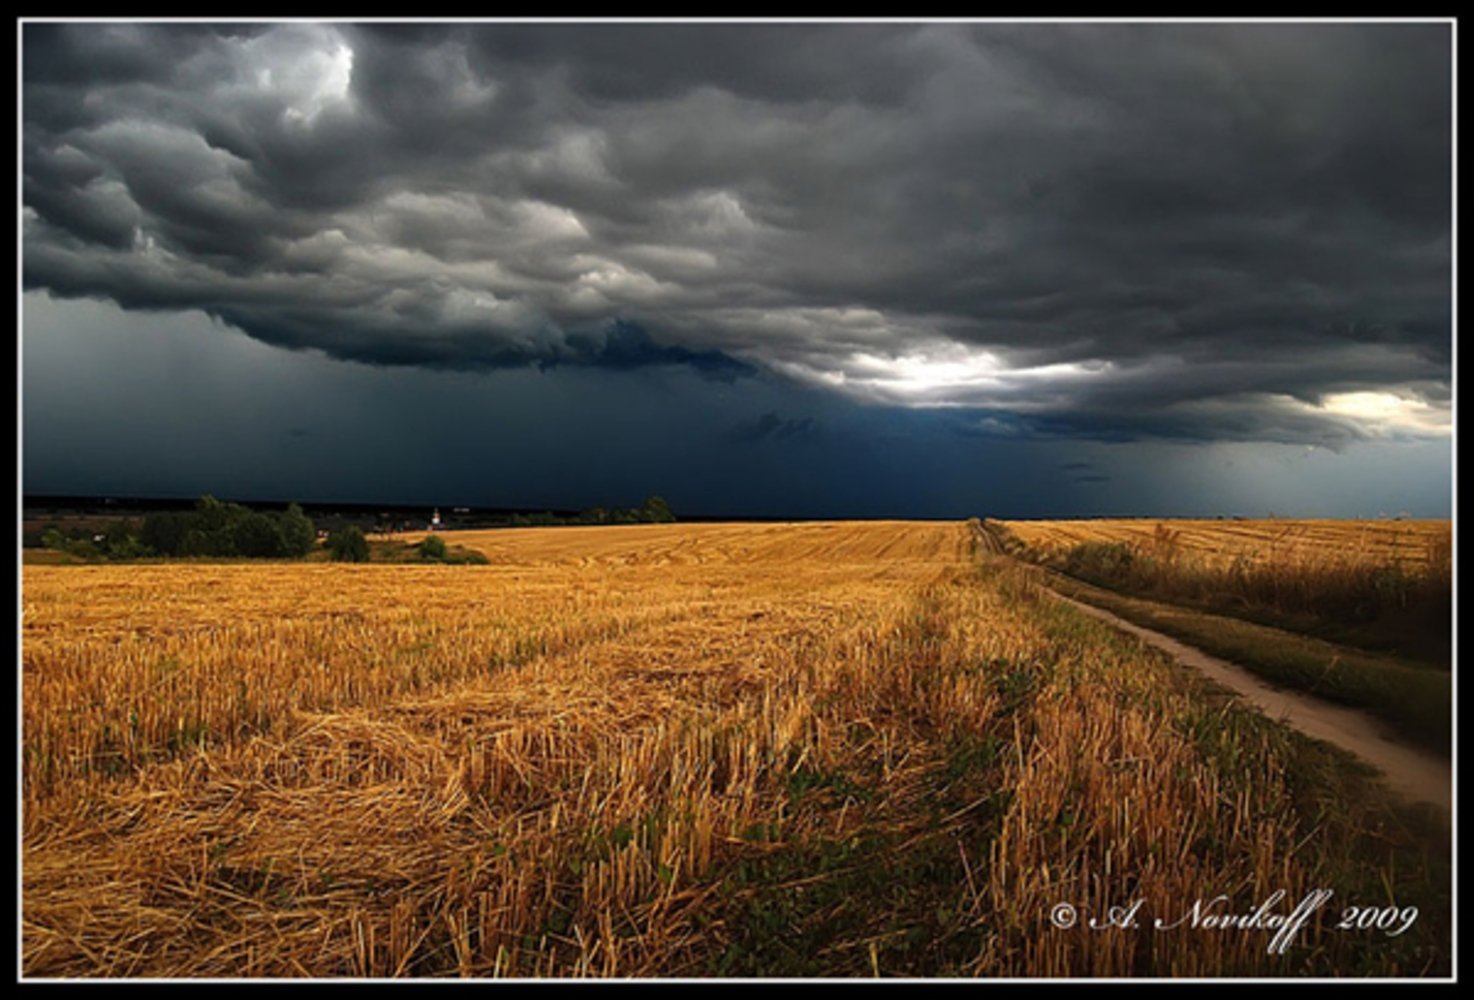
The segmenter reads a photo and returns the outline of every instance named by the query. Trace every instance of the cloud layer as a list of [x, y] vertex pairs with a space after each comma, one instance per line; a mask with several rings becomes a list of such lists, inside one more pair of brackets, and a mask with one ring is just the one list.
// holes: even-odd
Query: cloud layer
[[[873, 402], [960, 408], [964, 433], [1340, 444], [1358, 438], [1445, 434], [1451, 383], [1450, 32], [1447, 25], [256, 25], [28, 24], [23, 28], [23, 284], [58, 296], [107, 298], [128, 309], [199, 309], [270, 344], [374, 364], [466, 369], [566, 365], [618, 368], [680, 364], [724, 381], [769, 372]], [[753, 425], [758, 438], [788, 425]]]

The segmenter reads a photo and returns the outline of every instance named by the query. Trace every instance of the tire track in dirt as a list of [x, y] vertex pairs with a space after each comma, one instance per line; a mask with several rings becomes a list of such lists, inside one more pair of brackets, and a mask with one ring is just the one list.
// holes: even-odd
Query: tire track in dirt
[[984, 552], [994, 555], [1005, 555], [1005, 550], [1001, 541], [990, 527], [981, 521], [974, 519], [968, 522], [971, 531], [978, 544]]

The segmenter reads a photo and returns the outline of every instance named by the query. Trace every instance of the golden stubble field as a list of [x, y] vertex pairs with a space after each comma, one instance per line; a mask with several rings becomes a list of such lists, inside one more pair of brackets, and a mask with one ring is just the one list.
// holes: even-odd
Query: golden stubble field
[[1448, 558], [1451, 552], [1451, 521], [1427, 520], [1201, 519], [1102, 518], [1085, 520], [999, 521], [1023, 542], [1041, 552], [1059, 552], [1085, 542], [1121, 542], [1150, 550], [1162, 545], [1164, 527], [1170, 534], [1170, 542], [1183, 553], [1206, 563], [1228, 564], [1238, 559], [1254, 562], [1293, 562], [1297, 561], [1396, 564], [1419, 567]]
[[[1320, 971], [1420, 974], [1447, 968], [1446, 913], [1431, 912], [1399, 938], [1311, 925], [1288, 956], [1269, 954], [1260, 930], [1150, 935], [1058, 929], [1048, 915], [1063, 900], [1092, 914], [1139, 896], [1148, 910], [1176, 914], [1209, 889], [1248, 904], [1329, 884], [1350, 895], [1381, 884], [1397, 896], [1408, 865], [1357, 854], [1378, 811], [1351, 813], [1339, 779], [1295, 777], [1308, 745], [1263, 720], [1229, 708], [1141, 646], [1046, 599], [1024, 570], [980, 555], [968, 524], [875, 522], [789, 525], [671, 525], [456, 533], [454, 541], [486, 552], [490, 565], [180, 564], [24, 567], [22, 603], [22, 969], [27, 976], [507, 976], [1295, 974]], [[1396, 826], [1377, 826], [1374, 851], [1397, 838]]]

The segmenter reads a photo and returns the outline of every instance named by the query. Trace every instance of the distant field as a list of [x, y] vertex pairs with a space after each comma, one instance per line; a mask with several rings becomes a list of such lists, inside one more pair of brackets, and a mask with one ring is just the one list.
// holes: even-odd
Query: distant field
[[[665, 525], [454, 532], [451, 541], [486, 553], [489, 564], [166, 563], [22, 567], [22, 968], [27, 976], [326, 976], [1423, 975], [1449, 969], [1447, 862], [1344, 760], [1260, 716], [1233, 707], [1175, 665], [1046, 595], [1023, 567], [979, 552], [978, 534], [964, 523], [853, 523]], [[1405, 934], [1334, 931], [1330, 913], [1285, 955], [1270, 954], [1262, 930], [1134, 936], [1055, 926], [1049, 914], [1063, 900], [1091, 916], [1138, 896], [1149, 912], [1177, 916], [1201, 894], [1225, 891], [1246, 911], [1282, 889], [1292, 900], [1323, 886], [1347, 902], [1420, 907]]]
[[1044, 552], [1060, 552], [1083, 542], [1121, 542], [1150, 547], [1158, 543], [1161, 526], [1172, 530], [1178, 548], [1198, 558], [1224, 564], [1239, 558], [1251, 561], [1342, 559], [1373, 563], [1426, 564], [1432, 559], [1448, 558], [1451, 544], [1451, 523], [1447, 520], [1281, 520], [1154, 519], [1140, 518], [1001, 522], [1025, 543]]
[[[773, 572], [798, 571], [805, 576], [828, 564], [863, 565], [879, 573], [905, 572], [908, 564], [938, 565], [966, 559], [969, 541], [954, 523], [878, 522], [812, 522], [765, 524], [659, 524], [610, 527], [582, 526], [446, 532], [441, 536], [455, 544], [482, 552], [494, 566], [575, 566], [711, 567], [716, 569], [751, 564]], [[396, 536], [413, 544], [428, 533], [420, 532]]]
[[[1138, 620], [1240, 663], [1270, 681], [1373, 712], [1409, 740], [1447, 754], [1451, 744], [1452, 545], [1450, 521], [1103, 520], [986, 522], [995, 546], [1102, 589], [1093, 602], [1119, 612], [1134, 607]], [[1153, 609], [1108, 597], [1112, 594], [1163, 603]], [[1291, 633], [1283, 635], [1236, 626], [1234, 619]], [[1331, 642], [1331, 646], [1296, 640], [1295, 636]], [[1223, 618], [1194, 619], [1193, 611]]]

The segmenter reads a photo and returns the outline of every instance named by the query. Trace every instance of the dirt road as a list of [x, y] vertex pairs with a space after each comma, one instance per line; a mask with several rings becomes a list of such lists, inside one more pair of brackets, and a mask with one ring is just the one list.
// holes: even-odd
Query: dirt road
[[1434, 754], [1406, 745], [1389, 734], [1385, 725], [1367, 713], [1288, 690], [1273, 687], [1237, 664], [1215, 657], [1164, 634], [1129, 622], [1110, 612], [1056, 593], [1057, 598], [1136, 636], [1233, 691], [1274, 718], [1314, 738], [1324, 740], [1350, 752], [1380, 770], [1390, 788], [1409, 800], [1431, 803], [1446, 811], [1451, 810], [1452, 763]]

